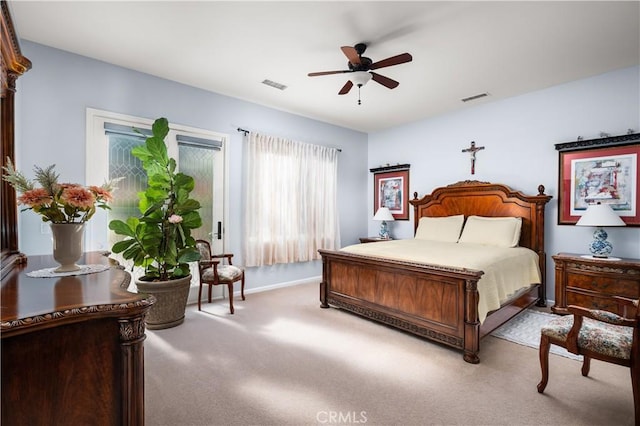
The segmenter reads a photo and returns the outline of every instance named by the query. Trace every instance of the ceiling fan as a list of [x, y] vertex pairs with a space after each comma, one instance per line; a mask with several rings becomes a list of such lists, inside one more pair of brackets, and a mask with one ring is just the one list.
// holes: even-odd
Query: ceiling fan
[[[374, 63], [370, 58], [362, 56], [368, 46], [363, 43], [359, 43], [354, 46], [342, 46], [341, 49], [348, 59], [348, 70], [313, 72], [308, 74], [309, 77], [345, 73], [353, 73], [352, 77], [348, 80], [338, 93], [340, 96], [348, 93], [355, 83], [359, 89], [370, 80], [373, 80], [389, 89], [393, 89], [399, 85], [399, 82], [387, 77], [371, 71], [381, 68], [400, 64], [412, 61], [412, 56], [408, 53], [404, 53], [381, 60]], [[361, 104], [360, 98], [357, 104]]]

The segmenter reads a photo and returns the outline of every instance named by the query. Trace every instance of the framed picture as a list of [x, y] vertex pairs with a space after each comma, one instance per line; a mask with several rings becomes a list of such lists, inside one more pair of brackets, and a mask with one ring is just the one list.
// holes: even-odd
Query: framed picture
[[586, 210], [589, 204], [600, 203], [610, 205], [628, 226], [640, 226], [640, 212], [637, 207], [640, 196], [640, 172], [638, 165], [640, 150], [640, 134], [629, 134], [621, 136], [574, 142], [555, 145], [559, 151], [559, 194], [558, 225], [575, 224]]
[[404, 165], [400, 166], [395, 166], [395, 169], [389, 170], [390, 166], [377, 169], [371, 169], [374, 173], [374, 214], [381, 207], [388, 207], [395, 220], [409, 220], [409, 165]]

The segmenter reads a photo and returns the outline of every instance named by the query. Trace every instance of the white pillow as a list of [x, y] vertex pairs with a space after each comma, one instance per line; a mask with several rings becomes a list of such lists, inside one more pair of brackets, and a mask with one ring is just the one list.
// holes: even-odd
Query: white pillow
[[423, 217], [419, 219], [418, 226], [415, 236], [415, 239], [446, 242], [457, 242], [461, 232], [464, 219], [464, 215], [453, 215], [455, 216], [437, 217]]
[[521, 230], [522, 218], [518, 217], [493, 217], [469, 216], [465, 224], [461, 235], [458, 242], [461, 243], [471, 243], [488, 245], [502, 247], [514, 247], [518, 246]]

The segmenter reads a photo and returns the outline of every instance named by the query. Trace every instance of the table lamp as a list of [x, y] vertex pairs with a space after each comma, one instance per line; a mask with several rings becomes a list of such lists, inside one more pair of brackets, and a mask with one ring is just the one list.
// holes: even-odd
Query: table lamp
[[394, 218], [390, 211], [388, 207], [380, 207], [375, 214], [373, 220], [382, 221], [379, 233], [379, 237], [382, 239], [389, 239], [390, 237], [388, 228], [387, 221], [394, 221]]
[[602, 204], [599, 202], [596, 204], [590, 204], [587, 208], [585, 212], [575, 225], [580, 226], [595, 226], [596, 228], [593, 235], [594, 239], [589, 245], [589, 249], [593, 257], [600, 258], [607, 258], [612, 251], [613, 247], [611, 243], [607, 240], [607, 234], [603, 227], [608, 226], [626, 226], [625, 222], [618, 216], [608, 204]]

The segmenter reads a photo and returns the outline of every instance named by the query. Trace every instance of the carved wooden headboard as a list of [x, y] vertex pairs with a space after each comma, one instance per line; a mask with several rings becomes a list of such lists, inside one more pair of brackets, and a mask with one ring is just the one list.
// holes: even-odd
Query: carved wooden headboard
[[439, 217], [464, 214], [465, 218], [472, 215], [491, 217], [522, 217], [522, 225], [519, 245], [533, 250], [539, 255], [540, 267], [544, 282], [545, 269], [544, 218], [545, 207], [552, 197], [544, 194], [544, 185], [538, 185], [538, 195], [528, 196], [505, 185], [476, 181], [463, 181], [443, 187], [437, 188], [433, 192], [418, 199], [418, 194], [414, 192], [414, 199], [410, 201], [414, 208], [414, 234], [421, 217]]

